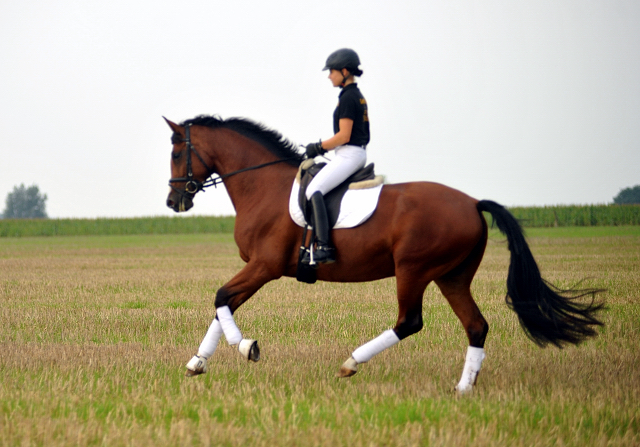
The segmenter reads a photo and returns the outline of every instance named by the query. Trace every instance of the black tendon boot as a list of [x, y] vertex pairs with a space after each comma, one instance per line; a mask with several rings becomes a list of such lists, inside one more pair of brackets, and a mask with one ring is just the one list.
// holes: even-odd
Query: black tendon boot
[[[313, 210], [314, 227], [317, 241], [317, 247], [313, 254], [313, 259], [315, 263], [325, 263], [327, 264], [335, 262], [335, 249], [330, 244], [330, 232], [327, 213], [322, 192], [315, 192], [310, 199]], [[309, 263], [310, 259], [309, 252], [303, 257], [303, 262]]]

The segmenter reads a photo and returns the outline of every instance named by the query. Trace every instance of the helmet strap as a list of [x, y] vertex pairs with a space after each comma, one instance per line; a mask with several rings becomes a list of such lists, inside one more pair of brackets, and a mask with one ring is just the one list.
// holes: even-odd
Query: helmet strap
[[[346, 68], [344, 68], [340, 70], [340, 72], [343, 78], [341, 85], [340, 83], [340, 88], [344, 88], [346, 86], [346, 82], [349, 78], [353, 76]], [[344, 75], [343, 70], [347, 70], [349, 73], [348, 77]]]

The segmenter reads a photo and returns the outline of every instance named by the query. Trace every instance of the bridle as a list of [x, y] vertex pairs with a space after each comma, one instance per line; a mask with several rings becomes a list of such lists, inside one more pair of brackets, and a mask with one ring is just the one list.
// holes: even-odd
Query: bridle
[[[223, 183], [224, 179], [240, 173], [295, 159], [295, 157], [285, 158], [238, 170], [225, 174], [221, 175], [214, 172], [214, 169], [208, 166], [191, 142], [191, 137], [190, 132], [191, 124], [185, 124], [185, 137], [182, 141], [186, 143], [187, 156], [186, 163], [187, 172], [186, 177], [172, 178], [169, 181], [169, 186], [180, 195], [192, 198], [197, 192], [202, 191], [206, 188], [212, 186], [217, 187], [217, 185]], [[202, 182], [194, 178], [192, 166], [192, 152], [207, 170], [206, 180]], [[183, 190], [178, 189], [172, 184], [185, 182], [185, 186]], [[213, 177], [214, 173], [218, 177]]]
[[[191, 142], [190, 130], [191, 124], [185, 126], [185, 137], [182, 141], [186, 143], [187, 158], [186, 159], [186, 166], [187, 170], [186, 177], [172, 178], [169, 181], [169, 185], [172, 189], [180, 194], [183, 194], [183, 192], [174, 187], [172, 183], [185, 182], [184, 192], [192, 196], [204, 188], [216, 184], [211, 177], [213, 171], [204, 161]], [[192, 151], [207, 170], [207, 179], [202, 183], [194, 178], [192, 166]]]

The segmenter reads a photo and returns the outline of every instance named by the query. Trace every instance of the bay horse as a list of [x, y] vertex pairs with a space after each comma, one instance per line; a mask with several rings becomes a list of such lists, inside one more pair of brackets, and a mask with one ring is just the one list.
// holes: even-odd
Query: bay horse
[[[604, 303], [596, 301], [596, 289], [562, 291], [543, 280], [518, 221], [501, 205], [487, 200], [479, 201], [459, 191], [437, 183], [417, 182], [383, 185], [376, 211], [366, 222], [354, 228], [333, 230], [331, 238], [336, 248], [336, 263], [317, 267], [318, 280], [337, 282], [363, 282], [396, 276], [397, 282], [398, 317], [395, 327], [356, 349], [339, 370], [338, 377], [347, 377], [356, 373], [360, 364], [423, 328], [422, 307], [423, 295], [429, 283], [435, 282], [461, 322], [469, 341], [462, 376], [456, 388], [458, 393], [467, 393], [473, 389], [485, 355], [484, 346], [489, 327], [471, 295], [470, 285], [483, 257], [489, 233], [483, 212], [491, 214], [500, 231], [506, 235], [511, 256], [507, 282], [506, 302], [516, 314], [525, 333], [538, 346], [576, 344], [596, 334], [595, 327], [604, 324], [596, 317]], [[171, 178], [167, 206], [178, 213], [192, 208], [194, 195], [208, 186], [224, 183], [236, 212], [234, 236], [241, 258], [247, 263], [234, 277], [217, 291], [215, 299], [216, 315], [196, 354], [187, 365], [187, 376], [207, 372], [207, 361], [214, 352], [222, 335], [248, 360], [258, 361], [260, 354], [257, 341], [243, 337], [233, 318], [233, 313], [266, 283], [284, 276], [295, 277], [303, 229], [295, 224], [289, 214], [289, 195], [299, 167], [304, 158], [294, 144], [275, 131], [247, 119], [237, 118], [223, 119], [213, 116], [197, 116], [178, 125], [164, 118], [172, 130]], [[578, 299], [591, 295], [590, 303]]]

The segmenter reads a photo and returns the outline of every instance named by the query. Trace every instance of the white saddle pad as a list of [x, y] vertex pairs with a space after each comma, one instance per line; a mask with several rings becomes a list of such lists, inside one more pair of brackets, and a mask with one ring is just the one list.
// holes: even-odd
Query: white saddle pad
[[[376, 208], [383, 185], [381, 184], [373, 187], [364, 189], [348, 189], [342, 200], [340, 211], [336, 224], [333, 228], [337, 229], [344, 228], [353, 228], [363, 223], [372, 215]], [[290, 215], [293, 221], [299, 226], [304, 227], [306, 224], [303, 213], [299, 205], [298, 200], [300, 185], [296, 179], [293, 184], [290, 197], [289, 206]]]

